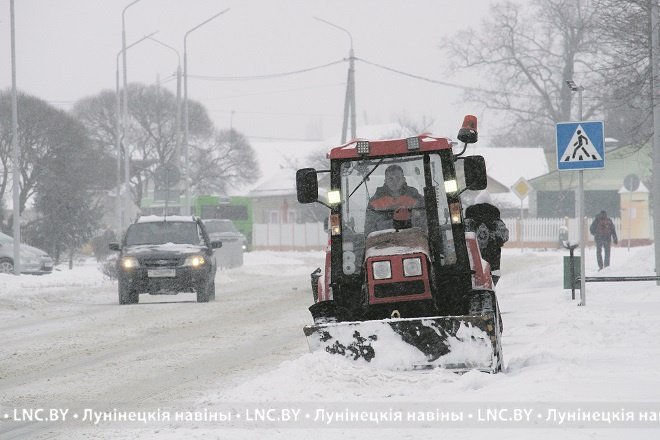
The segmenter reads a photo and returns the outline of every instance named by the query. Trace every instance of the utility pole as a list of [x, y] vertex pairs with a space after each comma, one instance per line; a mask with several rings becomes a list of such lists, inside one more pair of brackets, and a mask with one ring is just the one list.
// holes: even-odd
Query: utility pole
[[18, 127], [16, 73], [15, 38], [15, 15], [14, 0], [10, 0], [11, 30], [11, 54], [12, 100], [11, 106], [12, 110], [12, 146], [13, 202], [13, 239], [14, 274], [19, 277], [21, 268], [20, 251], [20, 220], [21, 216], [20, 209], [20, 155], [18, 137]]
[[[654, 127], [653, 142], [653, 172], [652, 176], [653, 212], [653, 220], [655, 262], [656, 274], [660, 273], [660, 245], [658, 242], [660, 239], [660, 65], [660, 39], [658, 33], [658, 27], [660, 23], [659, 14], [658, 0], [652, 0], [651, 14], [652, 50], [652, 98]], [[660, 280], [655, 283], [660, 286]]]
[[353, 39], [351, 33], [347, 30], [333, 23], [318, 17], [312, 17], [315, 19], [345, 32], [349, 37], [350, 41], [349, 66], [344, 108], [342, 134], [341, 143], [345, 144], [347, 140], [346, 136], [348, 125], [349, 114], [350, 112], [351, 128], [351, 139], [355, 139], [357, 137], [356, 130], [356, 113], [355, 80], [355, 70], [354, 63], [355, 59], [353, 47]]

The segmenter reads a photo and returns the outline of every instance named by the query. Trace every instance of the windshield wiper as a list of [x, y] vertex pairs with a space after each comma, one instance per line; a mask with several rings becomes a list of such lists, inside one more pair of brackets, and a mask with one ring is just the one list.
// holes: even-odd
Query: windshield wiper
[[378, 167], [384, 160], [386, 158], [382, 158], [374, 167], [363, 179], [350, 194], [348, 197], [348, 199], [359, 189], [362, 184], [366, 182], [366, 181], [369, 177]]

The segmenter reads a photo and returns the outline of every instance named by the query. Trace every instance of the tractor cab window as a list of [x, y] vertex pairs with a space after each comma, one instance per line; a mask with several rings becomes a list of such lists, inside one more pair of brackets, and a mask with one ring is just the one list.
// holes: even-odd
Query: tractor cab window
[[[407, 226], [419, 228], [425, 235], [427, 231], [427, 213], [424, 201], [425, 171], [422, 155], [413, 157], [373, 158], [343, 163], [341, 169], [342, 225], [344, 273], [348, 275], [362, 272], [366, 239], [369, 235], [379, 231], [396, 229], [399, 224], [409, 222]], [[429, 172], [437, 192], [439, 216], [441, 225], [449, 220], [444, 211], [448, 211], [440, 159], [439, 155], [432, 155]]]

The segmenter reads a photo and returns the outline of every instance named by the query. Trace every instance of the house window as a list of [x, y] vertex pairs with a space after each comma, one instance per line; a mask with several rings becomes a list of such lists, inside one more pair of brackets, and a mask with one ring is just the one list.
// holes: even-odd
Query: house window
[[271, 210], [273, 211], [269, 211], [268, 218], [268, 223], [275, 224], [281, 223], [280, 222], [280, 212], [276, 210]]
[[298, 223], [298, 219], [297, 212], [296, 210], [289, 210], [287, 214], [287, 217], [288, 223]]

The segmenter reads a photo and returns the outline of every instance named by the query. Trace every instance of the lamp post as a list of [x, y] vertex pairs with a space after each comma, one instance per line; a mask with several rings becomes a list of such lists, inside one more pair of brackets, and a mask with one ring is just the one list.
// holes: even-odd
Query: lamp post
[[122, 122], [123, 128], [125, 151], [124, 163], [125, 167], [125, 208], [123, 225], [128, 226], [130, 222], [130, 209], [131, 205], [130, 182], [130, 169], [128, 131], [128, 104], [127, 81], [126, 39], [125, 24], [125, 13], [128, 8], [142, 0], [134, 0], [122, 10], [122, 41], [123, 75], [123, 99], [123, 109]]
[[[585, 204], [584, 201], [584, 185], [583, 170], [579, 169], [579, 219], [580, 253], [581, 256], [580, 261], [581, 270], [580, 277], [580, 301], [579, 306], [586, 306], [586, 297], [585, 268], [585, 262], [586, 258], [585, 251], [585, 240], [586, 242], [584, 227]], [[569, 79], [565, 82], [570, 88], [572, 92], [578, 92], [579, 114], [579, 121], [582, 122], [583, 117], [582, 94], [584, 87], [575, 83], [574, 81]]]
[[[174, 164], [179, 172], [181, 168], [181, 162], [180, 158], [181, 154], [181, 78], [182, 74], [181, 65], [181, 58], [179, 52], [173, 47], [154, 38], [149, 39], [175, 52], [177, 56], [177, 69], [176, 73], [177, 83], [176, 108], [175, 127], [175, 143]], [[185, 206], [180, 206], [180, 214], [184, 215]]]
[[149, 39], [175, 52], [177, 56], [177, 68], [176, 72], [177, 84], [176, 109], [175, 130], [175, 153], [174, 164], [180, 169], [180, 162], [181, 132], [180, 128], [181, 124], [181, 78], [182, 74], [181, 65], [181, 58], [179, 52], [173, 47], [154, 38], [149, 37]]
[[341, 144], [346, 143], [346, 134], [348, 121], [349, 109], [350, 107], [351, 131], [351, 139], [355, 139], [357, 137], [356, 132], [356, 117], [355, 94], [355, 78], [353, 40], [351, 33], [347, 30], [337, 25], [315, 16], [313, 18], [345, 32], [349, 37], [350, 41], [349, 64], [346, 93], [345, 98], [344, 113]]
[[13, 239], [14, 245], [13, 249], [14, 269], [14, 275], [19, 276], [21, 268], [20, 254], [20, 177], [19, 160], [20, 156], [18, 138], [18, 124], [16, 75], [15, 36], [15, 15], [14, 0], [10, 0], [10, 7], [11, 47], [11, 67], [12, 87], [11, 100], [12, 122], [12, 165], [13, 169], [12, 173], [13, 183]]
[[[123, 227], [122, 223], [120, 191], [121, 183], [121, 127], [120, 120], [121, 116], [120, 101], [120, 90], [119, 67], [119, 56], [124, 53], [124, 49], [118, 52], [116, 59], [116, 133], [117, 169], [117, 193], [115, 199], [115, 232], [118, 238]], [[125, 50], [127, 50], [142, 41], [157, 33], [156, 31], [127, 46]]]
[[190, 190], [189, 147], [189, 115], [188, 104], [187, 81], [187, 38], [189, 34], [221, 15], [227, 12], [231, 8], [227, 8], [186, 32], [184, 36], [184, 119], [184, 135], [185, 157], [185, 205], [186, 215], [190, 214], [191, 199]]

